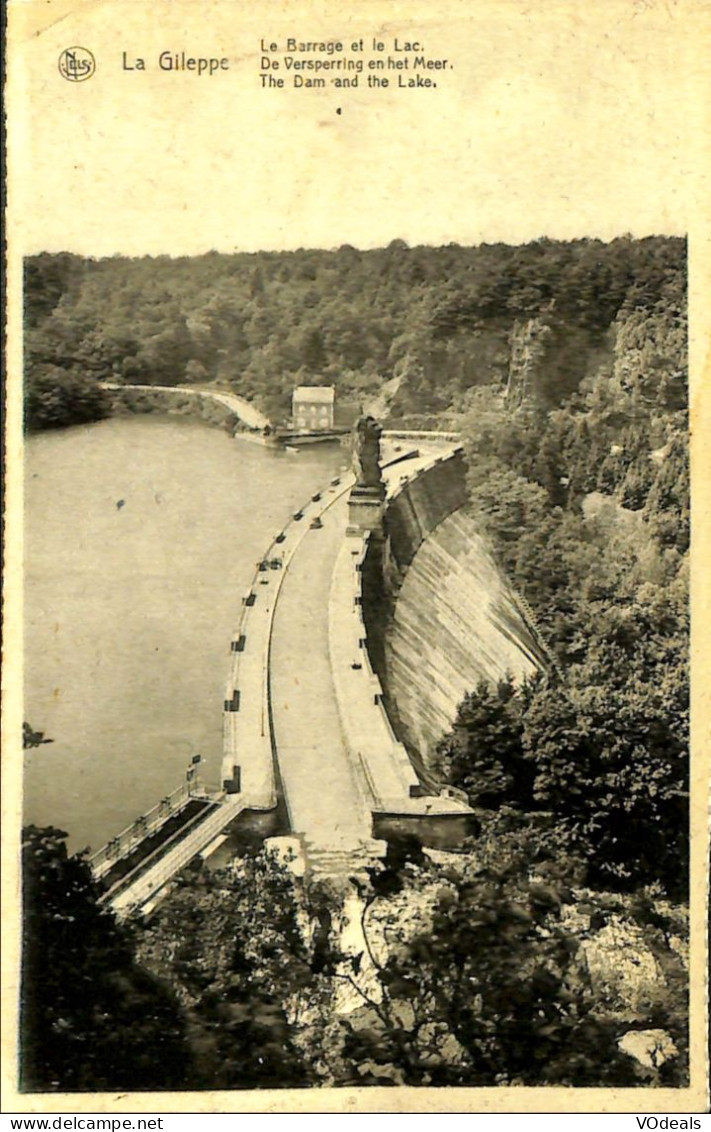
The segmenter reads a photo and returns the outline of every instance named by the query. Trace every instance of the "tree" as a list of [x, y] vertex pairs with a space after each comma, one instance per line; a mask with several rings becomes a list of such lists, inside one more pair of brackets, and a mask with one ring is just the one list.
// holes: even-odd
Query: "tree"
[[318, 985], [312, 969], [308, 935], [308, 919], [300, 911], [294, 878], [287, 868], [266, 851], [248, 855], [227, 871], [184, 875], [180, 885], [147, 928], [138, 950], [145, 964], [173, 985], [188, 1014], [202, 1082], [214, 1088], [301, 1087], [311, 1079], [309, 1068], [294, 1044], [289, 1015], [290, 1004], [296, 1009], [299, 996], [307, 992], [318, 998]]
[[570, 829], [590, 852], [590, 879], [610, 885], [632, 888], [660, 880], [673, 897], [685, 898], [688, 872], [688, 710], [683, 672], [654, 687], [630, 677], [628, 669], [620, 686], [595, 684], [582, 672], [575, 688], [542, 688], [533, 699], [525, 715], [523, 745], [531, 768], [535, 770], [534, 797], [536, 806], [554, 813], [558, 823]]
[[82, 259], [64, 252], [54, 256], [44, 252], [42, 255], [26, 258], [24, 265], [24, 313], [26, 326], [31, 327], [36, 325], [53, 312], [63, 295], [71, 290], [82, 273]]
[[[412, 861], [398, 867], [389, 860], [381, 873], [371, 872], [371, 885], [361, 885], [361, 929], [366, 952], [344, 958], [352, 984], [362, 986], [363, 1009], [346, 1018], [344, 1053], [353, 1080], [374, 1084], [491, 1086], [513, 1084], [619, 1085], [637, 1083], [634, 1069], [616, 1048], [621, 1022], [595, 1013], [596, 1001], [582, 964], [576, 959], [581, 940], [562, 922], [561, 909], [573, 898], [567, 886], [551, 878], [528, 880], [525, 860], [502, 862], [478, 868], [471, 859], [463, 874]], [[402, 930], [400, 903], [410, 911], [409, 929]], [[365, 967], [377, 972], [377, 986], [362, 979]]]
[[310, 373], [317, 374], [323, 369], [327, 362], [327, 358], [324, 346], [323, 335], [320, 328], [316, 326], [310, 326], [303, 331], [300, 337], [298, 353], [299, 364], [303, 364]]
[[522, 743], [523, 729], [523, 715], [527, 690], [518, 695], [513, 680], [509, 677], [494, 687], [482, 680], [474, 692], [467, 695], [459, 707], [453, 728], [438, 747], [438, 766], [448, 782], [466, 791], [472, 804], [487, 807], [494, 807], [504, 803], [516, 805], [530, 805], [533, 774], [530, 765], [525, 761]]
[[20, 1079], [23, 1091], [88, 1091], [184, 1088], [191, 1075], [182, 1017], [169, 990], [135, 963], [131, 935], [117, 923], [113, 913], [98, 901], [100, 891], [93, 879], [85, 854], [68, 855], [64, 831], [29, 826], [22, 832], [23, 906]]
[[107, 417], [110, 412], [110, 399], [107, 391], [98, 386], [94, 380], [86, 377], [75, 369], [64, 369], [57, 366], [39, 366], [26, 379], [24, 408], [25, 426], [28, 431], [66, 427], [71, 425], [91, 422]]
[[195, 358], [191, 358], [188, 362], [185, 368], [185, 380], [188, 382], [198, 383], [207, 381], [208, 375], [207, 371], [202, 363]]
[[537, 526], [547, 516], [549, 506], [547, 493], [542, 487], [529, 481], [497, 461], [489, 466], [488, 472], [481, 466], [473, 467], [469, 475], [471, 510], [480, 515], [486, 530], [502, 551], [514, 545], [523, 533]]

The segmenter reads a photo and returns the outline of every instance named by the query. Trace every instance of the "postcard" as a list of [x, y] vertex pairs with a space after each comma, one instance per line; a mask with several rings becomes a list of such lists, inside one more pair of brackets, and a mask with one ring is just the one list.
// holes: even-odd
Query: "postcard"
[[244, 0], [9, 0], [8, 17], [7, 473], [3, 751], [5, 1109], [23, 1113], [562, 1112], [700, 1113], [706, 1110], [708, 754], [708, 491], [709, 81], [707, 0], [554, 0], [290, 2], [257, 5]]

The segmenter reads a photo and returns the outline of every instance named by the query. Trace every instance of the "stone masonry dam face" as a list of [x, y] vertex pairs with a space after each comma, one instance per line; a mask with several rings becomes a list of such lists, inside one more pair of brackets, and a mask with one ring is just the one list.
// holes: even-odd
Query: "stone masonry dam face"
[[518, 682], [547, 666], [545, 653], [521, 603], [498, 566], [473, 517], [461, 509], [466, 498], [464, 462], [461, 451], [424, 470], [396, 491], [386, 511], [386, 572], [391, 588], [390, 610], [382, 649], [381, 676], [395, 730], [424, 770], [431, 764], [437, 743], [452, 726], [461, 700], [483, 679], [495, 683], [509, 674]]

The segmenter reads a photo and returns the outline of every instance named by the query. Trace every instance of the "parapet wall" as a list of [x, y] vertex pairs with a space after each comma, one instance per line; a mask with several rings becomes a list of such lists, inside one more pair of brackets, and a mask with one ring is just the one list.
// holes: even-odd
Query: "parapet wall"
[[336, 562], [329, 599], [329, 648], [332, 672], [344, 740], [347, 745], [363, 801], [371, 811], [403, 809], [419, 783], [405, 748], [396, 737], [383, 704], [383, 688], [372, 666], [363, 614], [363, 573], [371, 537], [366, 534], [346, 537]]
[[415, 835], [425, 844], [441, 848], [459, 846], [472, 830], [473, 815], [460, 791], [446, 788], [436, 794], [423, 789], [406, 748], [394, 731], [385, 705], [382, 684], [372, 664], [372, 644], [363, 614], [370, 587], [368, 573], [374, 574], [382, 555], [382, 542], [375, 533], [348, 535], [339, 554], [334, 571], [329, 599], [329, 648], [332, 674], [344, 742], [347, 748], [361, 800], [372, 813], [372, 836], [389, 840]]
[[267, 548], [256, 568], [249, 588], [243, 596], [239, 622], [231, 642], [231, 665], [224, 698], [222, 784], [227, 795], [240, 795], [251, 810], [269, 810], [277, 805], [280, 792], [277, 755], [272, 716], [271, 681], [271, 650], [275, 608], [283, 580], [312, 521], [320, 521], [320, 516], [351, 488], [353, 476], [334, 477], [328, 487], [317, 493], [286, 522]]
[[461, 445], [449, 452], [433, 458], [432, 462], [412, 477], [408, 476], [405, 463], [403, 476], [388, 498], [385, 516], [386, 554], [386, 569], [391, 577], [403, 577], [424, 540], [449, 514], [463, 506], [466, 500], [465, 461]]
[[[249, 589], [242, 599], [241, 614], [237, 630], [232, 637], [230, 674], [225, 691], [223, 726], [222, 788], [229, 794], [241, 795], [253, 809], [272, 809], [276, 804], [276, 783], [268, 698], [268, 645], [271, 628], [271, 611], [265, 608], [268, 599], [260, 582], [265, 575], [258, 568]], [[271, 583], [277, 587], [280, 578]]]
[[187, 385], [170, 386], [146, 384], [121, 384], [114, 382], [101, 382], [100, 386], [112, 394], [112, 412], [117, 413], [164, 413], [194, 417], [209, 425], [222, 427], [234, 435], [260, 443], [266, 442], [262, 431], [269, 423], [267, 418], [250, 403], [227, 390], [218, 388], [203, 388]]

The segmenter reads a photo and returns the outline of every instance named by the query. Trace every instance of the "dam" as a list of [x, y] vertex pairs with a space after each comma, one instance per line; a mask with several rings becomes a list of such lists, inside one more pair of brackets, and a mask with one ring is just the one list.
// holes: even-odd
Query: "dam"
[[198, 853], [207, 854], [246, 820], [261, 816], [264, 835], [282, 830], [298, 843], [307, 873], [350, 877], [384, 854], [387, 840], [411, 834], [428, 846], [454, 847], [476, 828], [475, 818], [460, 791], [435, 785], [425, 772], [439, 737], [451, 726], [460, 700], [481, 678], [496, 679], [508, 672], [520, 679], [547, 665], [531, 621], [502, 577], [463, 506], [465, 495], [463, 448], [452, 435], [384, 433], [380, 453], [381, 499], [366, 499], [353, 471], [335, 477], [298, 509], [272, 539], [239, 601], [224, 699], [222, 787], [165, 852], [105, 896], [119, 914], [152, 907], [178, 871]]
[[390, 495], [386, 516], [387, 545], [386, 566], [391, 597], [383, 637], [382, 673], [391, 715], [396, 719], [399, 733], [421, 767], [430, 766], [438, 741], [451, 727], [461, 700], [483, 680], [495, 683], [509, 675], [518, 683], [538, 670], [547, 670], [551, 663], [526, 604], [508, 584], [478, 528], [476, 519], [462, 508], [466, 499], [464, 459], [460, 449], [448, 456], [439, 456], [420, 472], [401, 479]]

